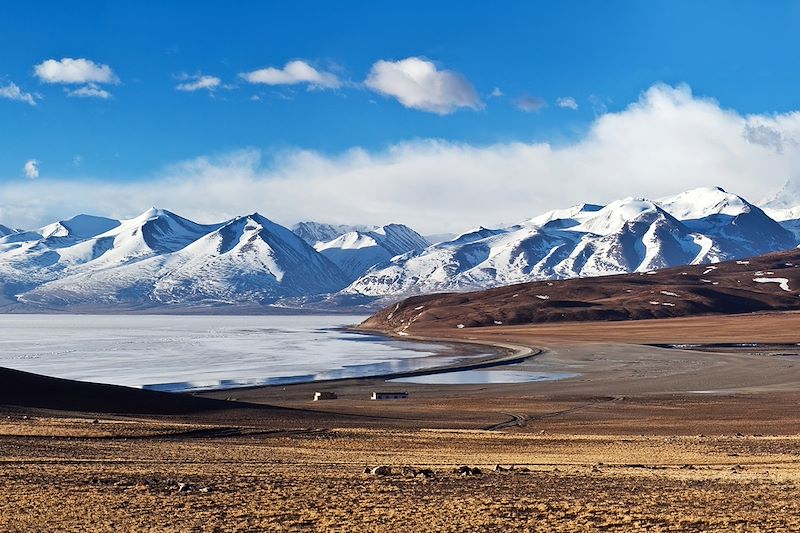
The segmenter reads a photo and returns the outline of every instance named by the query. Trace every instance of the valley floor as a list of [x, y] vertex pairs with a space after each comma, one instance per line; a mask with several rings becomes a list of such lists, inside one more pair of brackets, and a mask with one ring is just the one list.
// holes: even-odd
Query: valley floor
[[[230, 408], [179, 415], [102, 415], [5, 406], [0, 421], [0, 531], [221, 531], [340, 530], [344, 531], [647, 530], [731, 531], [800, 530], [800, 350], [800, 313], [619, 323], [569, 324], [418, 333], [422, 336], [542, 347], [546, 351], [520, 365], [534, 370], [567, 368], [579, 376], [559, 382], [438, 386], [398, 384], [366, 379], [210, 393], [205, 396], [235, 399]], [[701, 351], [648, 346], [657, 343], [756, 343], [766, 345]], [[409, 391], [408, 401], [374, 402], [366, 398], [375, 388]], [[339, 400], [310, 402], [314, 390], [335, 390]], [[365, 475], [364, 467], [391, 466], [391, 476]], [[452, 471], [463, 465], [481, 468], [481, 474], [462, 476]], [[412, 474], [430, 468], [433, 477]]]

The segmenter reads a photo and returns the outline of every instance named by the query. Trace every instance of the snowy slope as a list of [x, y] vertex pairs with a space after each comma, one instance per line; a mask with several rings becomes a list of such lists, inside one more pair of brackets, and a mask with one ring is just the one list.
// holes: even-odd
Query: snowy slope
[[306, 221], [297, 223], [291, 227], [292, 231], [307, 243], [313, 246], [320, 242], [329, 241], [349, 232], [358, 231], [369, 231], [370, 227], [359, 225], [344, 225], [330, 224], [311, 221]]
[[390, 224], [367, 231], [352, 231], [326, 242], [320, 242], [316, 244], [315, 249], [339, 267], [349, 277], [348, 281], [353, 281], [365, 273], [371, 268], [388, 262], [392, 257], [410, 252], [419, 252], [430, 246], [429, 242], [423, 237], [407, 226], [399, 224]]

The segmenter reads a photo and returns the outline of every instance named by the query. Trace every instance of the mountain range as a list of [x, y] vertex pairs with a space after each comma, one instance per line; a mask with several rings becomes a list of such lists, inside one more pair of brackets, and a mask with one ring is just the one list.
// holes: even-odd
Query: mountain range
[[434, 243], [401, 223], [374, 227], [302, 222], [289, 229], [255, 213], [214, 224], [199, 224], [168, 211], [153, 208], [132, 219], [119, 220], [83, 214], [30, 231], [0, 225], [0, 303], [6, 311], [119, 309], [128, 310], [211, 308], [322, 307], [384, 304], [406, 296], [433, 292], [481, 289], [522, 282], [648, 271], [683, 265], [721, 262], [793, 248], [800, 244], [800, 201], [793, 207], [786, 194], [769, 200], [763, 209], [734, 194], [716, 187], [696, 189], [662, 199], [626, 198], [604, 205], [585, 204], [553, 210], [510, 226], [495, 228], [479, 227]]

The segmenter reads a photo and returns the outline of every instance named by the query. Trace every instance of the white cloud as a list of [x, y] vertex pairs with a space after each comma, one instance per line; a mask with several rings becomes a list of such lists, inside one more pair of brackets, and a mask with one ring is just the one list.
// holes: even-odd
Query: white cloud
[[500, 97], [504, 95], [503, 91], [498, 87], [497, 88], [496, 86], [490, 94], [491, 97], [495, 98]]
[[34, 66], [34, 73], [43, 83], [78, 84], [95, 83], [116, 84], [120, 81], [108, 65], [96, 63], [90, 60], [82, 58], [75, 59], [71, 58], [64, 58], [60, 60], [48, 59], [39, 64]]
[[92, 82], [87, 85], [67, 91], [67, 96], [72, 97], [87, 98], [110, 99], [112, 94]]
[[380, 60], [374, 63], [365, 82], [366, 86], [375, 92], [396, 98], [403, 106], [444, 115], [451, 113], [460, 108], [481, 109], [483, 105], [470, 82], [463, 75], [447, 70], [438, 70], [433, 62], [417, 57], [410, 57], [399, 61]]
[[548, 105], [542, 98], [529, 96], [525, 96], [518, 98], [515, 102], [516, 107], [523, 111], [528, 112], [538, 112], [542, 109]]
[[11, 82], [4, 86], [0, 86], [0, 98], [3, 98], [18, 101], [26, 103], [32, 106], [36, 105], [35, 96], [34, 94], [22, 91], [15, 83]]
[[178, 77], [184, 82], [177, 85], [176, 89], [180, 91], [191, 92], [202, 90], [214, 91], [221, 86], [221, 79], [217, 77], [208, 75], [185, 75], [185, 74]]
[[29, 159], [24, 165], [23, 169], [27, 178], [31, 179], [35, 179], [39, 177], [39, 161], [35, 159]]
[[[472, 226], [523, 220], [549, 209], [587, 201], [602, 203], [630, 195], [656, 198], [699, 186], [720, 185], [755, 202], [781, 187], [788, 177], [800, 178], [800, 113], [745, 115], [721, 107], [713, 100], [693, 96], [689, 88], [658, 85], [644, 92], [639, 100], [621, 111], [598, 116], [583, 137], [570, 144], [514, 142], [483, 146], [428, 140], [403, 143], [375, 153], [357, 147], [333, 157], [302, 150], [289, 151], [261, 162], [261, 152], [250, 150], [216, 158], [200, 158], [175, 165], [139, 182], [104, 180], [37, 180], [4, 184], [0, 201], [0, 221], [22, 227], [35, 227], [82, 211], [121, 217], [133, 215], [154, 204], [206, 223], [255, 210], [285, 225], [302, 219], [369, 224], [403, 221], [424, 232], [460, 231]], [[747, 131], [758, 125], [780, 133], [782, 152], [774, 148], [775, 135], [769, 134], [766, 145]]]
[[335, 74], [316, 69], [303, 60], [296, 60], [288, 62], [282, 69], [269, 67], [240, 74], [240, 77], [253, 84], [282, 85], [307, 84], [309, 88], [320, 89], [335, 89], [341, 87], [343, 83]]
[[561, 108], [565, 108], [574, 110], [578, 110], [579, 106], [577, 102], [573, 97], [568, 96], [566, 97], [562, 97], [558, 98], [556, 102], [557, 106]]

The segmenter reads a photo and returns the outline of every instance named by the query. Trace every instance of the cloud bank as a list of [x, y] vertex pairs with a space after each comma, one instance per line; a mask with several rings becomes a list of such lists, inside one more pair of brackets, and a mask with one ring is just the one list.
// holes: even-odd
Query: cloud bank
[[470, 82], [460, 74], [446, 70], [438, 70], [434, 63], [418, 57], [411, 57], [398, 61], [381, 60], [374, 63], [364, 85], [377, 93], [396, 98], [403, 106], [444, 115], [451, 113], [460, 108], [480, 109], [483, 105]]
[[377, 153], [355, 148], [333, 157], [306, 150], [291, 150], [265, 160], [261, 152], [254, 149], [177, 163], [146, 179], [135, 182], [42, 179], [31, 181], [6, 182], [0, 190], [0, 223], [29, 228], [81, 212], [121, 217], [132, 216], [155, 204], [205, 223], [255, 211], [284, 224], [308, 219], [342, 223], [371, 223], [404, 222], [424, 232], [460, 231], [474, 226], [517, 222], [552, 208], [588, 201], [600, 203], [627, 196], [660, 197], [698, 186], [719, 185], [757, 202], [779, 188], [789, 177], [800, 178], [800, 112], [771, 115], [745, 115], [723, 108], [714, 100], [693, 96], [688, 86], [657, 85], [644, 92], [638, 100], [621, 111], [598, 116], [584, 137], [566, 145], [517, 142], [480, 146], [435, 140], [404, 142]]

